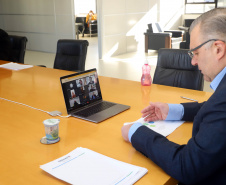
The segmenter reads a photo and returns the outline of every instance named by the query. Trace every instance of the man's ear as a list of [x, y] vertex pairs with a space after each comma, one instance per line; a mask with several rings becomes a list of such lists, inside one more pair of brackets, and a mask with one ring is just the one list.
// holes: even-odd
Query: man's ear
[[217, 42], [216, 40], [214, 44], [215, 48], [215, 53], [217, 57], [218, 61], [219, 60], [226, 56], [226, 46], [225, 42], [218, 40]]

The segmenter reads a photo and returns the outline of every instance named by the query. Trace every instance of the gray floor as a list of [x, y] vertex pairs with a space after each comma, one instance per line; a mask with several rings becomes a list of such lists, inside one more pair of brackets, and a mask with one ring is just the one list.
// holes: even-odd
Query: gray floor
[[[131, 80], [136, 81], [140, 81], [141, 76], [142, 72], [142, 66], [146, 59], [151, 66], [151, 73], [152, 79], [154, 73], [157, 61], [157, 52], [153, 51], [148, 53], [143, 52], [139, 52], [129, 53], [106, 59], [102, 60], [98, 60], [98, 50], [97, 37], [92, 37], [86, 36], [79, 39], [85, 39], [89, 41], [89, 45], [87, 54], [86, 65], [86, 69], [97, 68], [99, 75], [123, 79]], [[55, 53], [48, 53], [32, 51], [26, 51], [25, 60], [25, 64], [40, 65], [45, 65], [50, 68], [52, 68], [54, 63]], [[204, 91], [209, 92], [213, 92], [213, 90], [209, 87], [209, 83], [205, 81], [204, 86]]]

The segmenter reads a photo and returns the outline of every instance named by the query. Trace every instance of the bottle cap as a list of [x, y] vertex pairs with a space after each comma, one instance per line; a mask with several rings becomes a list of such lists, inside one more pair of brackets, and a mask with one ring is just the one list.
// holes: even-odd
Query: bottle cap
[[145, 59], [145, 60], [144, 64], [148, 64], [148, 59]]

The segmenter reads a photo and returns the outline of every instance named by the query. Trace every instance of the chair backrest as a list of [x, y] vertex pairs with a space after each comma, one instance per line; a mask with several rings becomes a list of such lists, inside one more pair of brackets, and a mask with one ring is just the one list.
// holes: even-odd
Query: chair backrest
[[26, 49], [27, 39], [27, 38], [23, 36], [19, 36], [9, 35], [11, 44], [11, 61], [19, 63], [24, 63], [24, 58]]
[[195, 19], [185, 19], [184, 22], [184, 26], [186, 27], [190, 27], [192, 23]]
[[191, 65], [191, 59], [187, 52], [189, 50], [185, 49], [160, 49], [158, 52], [158, 59], [156, 68], [153, 80], [153, 83], [156, 84], [171, 86], [184, 88], [198, 90], [203, 90], [203, 82], [204, 84], [203, 76], [199, 69], [198, 70], [198, 66], [195, 66]]
[[85, 69], [85, 64], [87, 52], [87, 49], [89, 44], [87, 40], [83, 40], [65, 39], [60, 39], [62, 40], [58, 40], [57, 47], [56, 55], [54, 63], [54, 67], [55, 69], [59, 69], [73, 71], [84, 71]]
[[8, 33], [1, 29], [0, 30], [0, 60], [4, 60], [9, 61], [10, 57], [11, 45]]
[[163, 32], [163, 31], [159, 23], [155, 23], [155, 25], [159, 33]]

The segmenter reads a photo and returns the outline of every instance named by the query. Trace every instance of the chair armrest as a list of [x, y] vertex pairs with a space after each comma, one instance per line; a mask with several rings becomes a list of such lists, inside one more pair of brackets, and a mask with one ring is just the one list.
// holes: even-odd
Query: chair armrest
[[166, 33], [162, 32], [160, 33], [144, 33], [145, 37], [145, 52], [148, 52], [148, 49], [157, 50], [159, 50], [161, 48], [171, 48], [171, 45], [172, 33]]
[[168, 32], [172, 33], [172, 37], [182, 37], [184, 35], [184, 31], [183, 30], [179, 31], [181, 30], [167, 30], [163, 32], [167, 32], [168, 34]]
[[170, 33], [166, 33], [160, 32], [162, 33], [144, 33], [144, 35], [149, 36], [154, 36], [167, 37], [172, 37], [172, 33], [168, 32]]
[[179, 26], [178, 25], [178, 29], [181, 30], [188, 32], [189, 31], [189, 27]]

